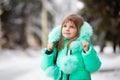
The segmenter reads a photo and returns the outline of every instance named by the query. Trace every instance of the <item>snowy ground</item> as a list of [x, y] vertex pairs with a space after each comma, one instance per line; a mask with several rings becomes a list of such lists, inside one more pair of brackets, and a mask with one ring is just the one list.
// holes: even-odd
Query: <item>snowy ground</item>
[[[53, 80], [50, 78], [46, 77], [44, 73], [40, 68], [39, 66], [40, 62], [40, 58], [41, 50], [28, 49], [26, 50], [1, 50], [0, 53], [0, 80]], [[102, 66], [100, 70], [98, 72], [92, 73], [92, 80], [120, 80], [120, 63], [119, 65], [120, 58], [120, 54], [118, 51], [117, 54], [111, 53], [113, 52], [111, 47], [106, 47], [104, 50], [104, 54], [99, 54], [99, 56], [102, 62]], [[95, 49], [96, 49], [98, 53], [99, 51], [99, 47], [96, 46]]]

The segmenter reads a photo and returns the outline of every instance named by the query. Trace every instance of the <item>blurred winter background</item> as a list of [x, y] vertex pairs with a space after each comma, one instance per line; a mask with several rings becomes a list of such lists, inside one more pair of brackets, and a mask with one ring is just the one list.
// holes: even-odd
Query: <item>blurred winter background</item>
[[94, 30], [94, 34], [92, 38], [92, 41], [99, 56], [102, 62], [102, 66], [98, 72], [92, 73], [92, 80], [120, 80], [120, 63], [119, 65], [120, 59], [120, 35], [119, 37], [120, 31], [120, 1], [118, 0], [0, 0], [0, 80], [53, 80], [50, 78], [46, 77], [43, 71], [39, 68], [41, 51], [45, 46], [46, 48], [47, 41], [47, 37], [52, 28], [60, 24], [63, 17], [69, 14], [70, 13], [76, 13], [82, 15], [85, 19], [87, 21], [91, 24]]

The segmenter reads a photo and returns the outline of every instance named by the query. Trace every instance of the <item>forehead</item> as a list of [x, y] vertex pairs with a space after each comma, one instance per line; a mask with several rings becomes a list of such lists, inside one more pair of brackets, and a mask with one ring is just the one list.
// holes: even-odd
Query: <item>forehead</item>
[[64, 21], [63, 25], [69, 24], [70, 25], [75, 25], [73, 21], [71, 20], [68, 20]]

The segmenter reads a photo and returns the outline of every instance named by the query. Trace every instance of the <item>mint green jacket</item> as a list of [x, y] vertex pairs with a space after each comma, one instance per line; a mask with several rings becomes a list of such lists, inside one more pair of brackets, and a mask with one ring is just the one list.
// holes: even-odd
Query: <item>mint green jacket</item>
[[[81, 28], [80, 32], [80, 36], [74, 41], [71, 43], [69, 49], [68, 49], [67, 48], [67, 44], [69, 40], [64, 38], [64, 44], [65, 42], [63, 49], [57, 52], [57, 48], [55, 46], [52, 53], [52, 54], [49, 55], [45, 54], [46, 50], [47, 50], [46, 48], [44, 49], [42, 54], [41, 57], [41, 62], [40, 67], [45, 71], [46, 75], [51, 76], [49, 77], [53, 77], [54, 80], [61, 80], [60, 78], [62, 78], [62, 80], [69, 80], [68, 79], [67, 79], [68, 77], [67, 77], [69, 74], [69, 79], [70, 80], [91, 80], [91, 74], [89, 73], [93, 72], [98, 71], [101, 65], [101, 62], [90, 40], [91, 35], [92, 37], [93, 32], [92, 27], [86, 22], [85, 21]], [[49, 38], [48, 42], [50, 42], [57, 43], [55, 42], [59, 41], [60, 35], [60, 28], [59, 26], [55, 28], [54, 28], [50, 34], [49, 33]], [[84, 40], [87, 40], [89, 43], [89, 49], [85, 54], [82, 46], [82, 41]], [[57, 57], [56, 64], [54, 64], [55, 58], [56, 58], [56, 54], [58, 54]], [[68, 56], [67, 54], [66, 56], [67, 51], [68, 50]]]

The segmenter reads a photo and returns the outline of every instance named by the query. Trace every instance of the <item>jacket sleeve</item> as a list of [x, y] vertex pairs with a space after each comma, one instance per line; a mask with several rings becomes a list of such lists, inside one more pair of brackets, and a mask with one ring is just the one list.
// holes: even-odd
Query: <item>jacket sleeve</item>
[[47, 53], [46, 55], [46, 49], [47, 51], [46, 47], [42, 52], [40, 59], [40, 67], [44, 70], [45, 70], [49, 67], [54, 65], [54, 62], [56, 54], [57, 49], [55, 48], [54, 48], [52, 53], [48, 55]]
[[84, 51], [82, 52], [84, 64], [86, 69], [90, 72], [94, 72], [98, 70], [99, 70], [100, 66], [101, 66], [101, 62], [95, 50], [92, 45], [91, 45], [88, 51], [89, 52], [84, 53]]

